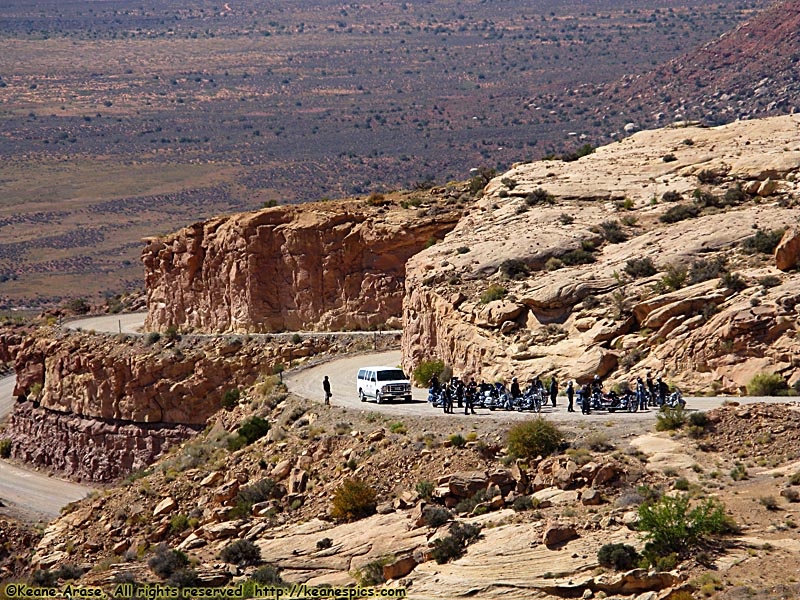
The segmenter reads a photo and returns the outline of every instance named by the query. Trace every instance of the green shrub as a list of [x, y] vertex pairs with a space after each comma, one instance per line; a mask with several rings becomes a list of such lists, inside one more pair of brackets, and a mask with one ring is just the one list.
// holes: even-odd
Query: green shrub
[[403, 434], [407, 432], [406, 427], [403, 422], [398, 421], [391, 424], [389, 428], [391, 433], [399, 434]]
[[788, 388], [788, 384], [781, 375], [773, 373], [762, 373], [754, 376], [747, 385], [747, 389], [748, 395], [755, 396], [775, 396], [782, 395]]
[[326, 537], [321, 539], [316, 542], [316, 549], [319, 551], [325, 550], [330, 548], [333, 546], [333, 542], [331, 538]]
[[635, 258], [627, 261], [624, 270], [628, 275], [634, 278], [645, 277], [651, 276], [657, 273], [657, 270], [651, 258], [649, 257], [642, 258]]
[[525, 201], [528, 206], [533, 206], [539, 204], [545, 204], [543, 203], [551, 204], [555, 202], [555, 197], [541, 188], [537, 188], [531, 192], [525, 197]]
[[741, 463], [736, 463], [734, 467], [729, 474], [731, 478], [735, 481], [739, 481], [746, 480], [749, 478], [745, 465]]
[[686, 266], [670, 264], [665, 267], [665, 273], [662, 277], [660, 283], [660, 287], [668, 291], [674, 291], [684, 287], [687, 279], [688, 273]]
[[511, 428], [508, 433], [508, 447], [510, 456], [523, 459], [534, 458], [538, 456], [548, 456], [558, 449], [563, 439], [561, 431], [553, 424], [538, 416], [537, 418], [521, 423]]
[[726, 258], [723, 256], [718, 256], [709, 260], [702, 259], [693, 261], [688, 274], [688, 283], [691, 285], [719, 277], [728, 272], [726, 266]]
[[224, 547], [220, 553], [220, 557], [224, 562], [241, 566], [245, 566], [258, 564], [261, 559], [261, 550], [254, 542], [244, 539], [237, 539]]
[[183, 513], [180, 513], [173, 516], [170, 520], [170, 532], [174, 534], [175, 533], [179, 533], [185, 530], [189, 527], [189, 519], [187, 515]]
[[237, 430], [238, 435], [242, 437], [248, 445], [252, 443], [264, 436], [269, 432], [270, 428], [269, 422], [258, 416], [252, 416], [242, 422], [239, 426]]
[[728, 532], [732, 529], [730, 519], [725, 515], [724, 506], [713, 499], [708, 499], [691, 509], [688, 495], [681, 494], [676, 496], [663, 496], [656, 501], [643, 503], [638, 510], [639, 519], [638, 524], [639, 529], [646, 532], [648, 541], [645, 552], [653, 565], [655, 558], [674, 552], [680, 555], [690, 549], [703, 543], [712, 536]]
[[145, 341], [146, 345], [153, 345], [161, 339], [161, 336], [159, 332], [149, 332], [145, 337]]
[[634, 567], [639, 561], [639, 555], [635, 548], [627, 544], [619, 543], [610, 543], [602, 546], [597, 554], [598, 563], [602, 566], [608, 568], [612, 568], [616, 570], [628, 570]]
[[578, 249], [572, 250], [560, 256], [559, 259], [564, 265], [570, 266], [574, 266], [582, 264], [587, 264], [595, 262], [596, 258], [591, 252], [582, 248]]
[[418, 493], [420, 497], [429, 501], [435, 488], [435, 484], [431, 482], [426, 480], [422, 480], [417, 483], [415, 487], [416, 492]]
[[222, 407], [228, 410], [232, 409], [238, 405], [240, 398], [240, 390], [237, 388], [232, 388], [225, 391], [222, 398], [221, 403]]
[[690, 425], [705, 428], [709, 423], [708, 415], [704, 412], [700, 411], [690, 413], [688, 419]]
[[552, 271], [557, 270], [564, 267], [564, 263], [558, 258], [554, 257], [549, 257], [544, 266], [547, 271]]
[[433, 374], [440, 378], [445, 368], [445, 364], [442, 360], [436, 359], [422, 361], [415, 367], [412, 373], [412, 376], [417, 385], [424, 387], [428, 386]]
[[464, 446], [466, 443], [465, 437], [457, 433], [453, 434], [449, 437], [450, 444], [454, 447], [460, 448]]
[[10, 439], [2, 439], [0, 442], [0, 458], [9, 458], [11, 453], [12, 443]]
[[389, 555], [370, 562], [366, 564], [352, 574], [359, 585], [365, 587], [372, 587], [380, 585], [385, 582], [383, 571], [384, 566], [394, 561], [394, 556]]
[[230, 518], [242, 518], [251, 515], [253, 505], [263, 502], [270, 499], [277, 498], [280, 488], [277, 488], [274, 480], [270, 478], [264, 478], [251, 485], [241, 489], [233, 499], [233, 508], [230, 513]]
[[463, 513], [472, 514], [477, 505], [481, 504], [489, 500], [489, 497], [486, 490], [480, 490], [472, 496], [468, 498], [464, 498], [455, 505], [454, 510], [458, 513]]
[[448, 536], [434, 540], [431, 556], [435, 559], [438, 564], [443, 564], [456, 559], [462, 556], [467, 545], [478, 538], [480, 534], [480, 527], [466, 523], [453, 523], [450, 527]]
[[663, 156], [662, 157], [662, 161], [666, 163], [673, 162], [678, 160], [676, 156], [672, 153], [669, 153]]
[[710, 207], [719, 207], [721, 203], [718, 197], [710, 192], [699, 189], [695, 189], [693, 193], [693, 198], [697, 206], [701, 208]]
[[659, 220], [665, 223], [675, 223], [699, 216], [700, 212], [700, 208], [698, 206], [686, 204], [679, 204], [669, 208], [664, 214], [659, 217]]
[[500, 265], [499, 270], [504, 277], [508, 279], [518, 279], [528, 275], [529, 271], [528, 265], [524, 262], [518, 259], [505, 259]]
[[167, 579], [177, 571], [186, 567], [189, 563], [187, 555], [180, 551], [169, 548], [162, 544], [157, 546], [154, 554], [148, 561], [148, 566], [154, 574], [163, 579]]
[[752, 236], [746, 239], [741, 242], [741, 247], [743, 251], [749, 254], [761, 253], [764, 254], [772, 254], [785, 233], [785, 229], [781, 228], [768, 231], [759, 230]]
[[200, 585], [201, 581], [195, 569], [187, 567], [176, 570], [170, 575], [166, 582], [168, 586], [175, 588], [182, 588], [197, 587]]
[[657, 415], [656, 430], [659, 431], [668, 431], [680, 429], [684, 425], [686, 424], [688, 418], [683, 408], [679, 406], [675, 407], [670, 407], [664, 404]]
[[717, 171], [710, 169], [703, 169], [696, 174], [697, 178], [700, 183], [707, 184], [715, 185], [721, 182], [723, 178], [723, 174]]
[[335, 492], [332, 502], [331, 516], [336, 520], [347, 521], [354, 521], [374, 514], [376, 509], [376, 491], [365, 483], [356, 479], [345, 479]]
[[566, 213], [562, 213], [559, 217], [559, 222], [564, 225], [568, 225], [574, 223], [575, 219], [573, 216]]
[[505, 297], [507, 293], [507, 289], [501, 285], [497, 284], [491, 284], [480, 296], [480, 301], [482, 304], [486, 304], [492, 301], [499, 300]]
[[519, 512], [537, 509], [539, 506], [539, 500], [531, 496], [518, 496], [512, 504], [512, 509], [517, 512]]
[[462, 246], [458, 248], [457, 249], [457, 253], [460, 254], [465, 254], [469, 252], [470, 250], [470, 248], [466, 246]]
[[425, 525], [432, 528], [436, 528], [452, 520], [453, 514], [445, 508], [436, 506], [425, 507], [422, 514]]
[[629, 238], [622, 229], [618, 221], [606, 221], [601, 224], [601, 229], [606, 240], [610, 243], [620, 243], [625, 241]]
[[685, 477], [681, 477], [674, 482], [673, 486], [675, 490], [684, 491], [689, 491], [689, 481]]
[[662, 196], [662, 201], [667, 202], [678, 202], [683, 198], [678, 192], [674, 191], [666, 191]]
[[721, 285], [734, 292], [740, 292], [749, 286], [742, 276], [737, 273], [729, 273], [727, 272], [722, 274], [721, 279]]
[[279, 569], [273, 565], [269, 564], [260, 567], [254, 571], [251, 577], [252, 580], [262, 585], [280, 586], [284, 583], [279, 574]]
[[777, 499], [773, 496], [764, 496], [759, 498], [759, 501], [767, 510], [774, 511], [778, 509], [778, 503]]
[[725, 193], [723, 198], [725, 205], [729, 206], [733, 205], [738, 204], [746, 199], [747, 197], [740, 184], [736, 183], [727, 189]]
[[782, 284], [781, 278], [774, 276], [768, 275], [770, 276], [765, 276], [758, 279], [758, 283], [765, 288], [769, 288], [776, 287]]

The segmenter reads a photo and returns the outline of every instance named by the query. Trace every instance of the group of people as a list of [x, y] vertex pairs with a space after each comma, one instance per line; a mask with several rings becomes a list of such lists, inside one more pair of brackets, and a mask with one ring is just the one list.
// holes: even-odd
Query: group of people
[[[435, 373], [429, 381], [429, 397], [440, 397], [442, 406], [445, 413], [454, 413], [454, 403], [459, 409], [463, 409], [465, 414], [476, 414], [474, 408], [478, 398], [494, 388], [497, 393], [498, 397], [505, 397], [509, 403], [513, 403], [524, 395], [517, 378], [514, 376], [507, 391], [502, 381], [491, 384], [483, 380], [478, 384], [473, 376], [468, 383], [457, 377], [452, 377], [447, 384], [442, 384]], [[551, 378], [547, 391], [539, 376], [535, 376], [530, 382], [525, 394], [529, 395], [535, 392], [540, 394], [544, 398], [548, 397], [553, 407], [556, 407], [559, 388], [556, 377]], [[573, 406], [574, 389], [573, 382], [569, 381], [566, 389], [569, 402], [568, 411], [574, 411]], [[511, 408], [510, 405], [503, 408]]]
[[[523, 392], [517, 377], [513, 377], [507, 390], [503, 382], [488, 383], [483, 380], [478, 384], [473, 376], [466, 384], [459, 377], [452, 377], [446, 385], [441, 382], [435, 373], [429, 381], [429, 397], [439, 397], [444, 413], [453, 413], [456, 407], [464, 410], [464, 414], [475, 414], [475, 405], [486, 392], [494, 390], [498, 398], [504, 398], [508, 405], [501, 408], [511, 409], [522, 396], [542, 398], [544, 402], [548, 400], [554, 409], [557, 405], [557, 400], [559, 389], [557, 378], [553, 375], [546, 389], [538, 374], [531, 380], [527, 389]], [[661, 406], [666, 402], [670, 386], [659, 376], [654, 380], [649, 371], [644, 379], [639, 375], [631, 389], [640, 410], [644, 410], [649, 406]], [[564, 389], [567, 400], [567, 412], [575, 412], [575, 398], [583, 414], [591, 414], [592, 402], [603, 396], [602, 379], [596, 374], [592, 381], [577, 389], [574, 381], [569, 381]]]

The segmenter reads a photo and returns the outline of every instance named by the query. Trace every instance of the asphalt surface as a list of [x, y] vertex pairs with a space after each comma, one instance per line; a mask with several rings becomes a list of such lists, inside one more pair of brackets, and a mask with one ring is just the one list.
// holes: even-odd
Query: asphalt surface
[[[398, 351], [338, 358], [322, 364], [284, 375], [284, 379], [290, 391], [302, 397], [319, 402], [323, 402], [322, 379], [327, 374], [331, 383], [332, 404], [355, 409], [362, 409], [394, 415], [432, 416], [442, 418], [471, 420], [476, 419], [488, 419], [508, 421], [532, 418], [530, 412], [524, 412], [476, 409], [477, 415], [465, 415], [456, 408], [454, 414], [445, 414], [441, 408], [435, 409], [427, 402], [427, 389], [412, 388], [413, 401], [409, 403], [402, 402], [378, 405], [373, 402], [361, 403], [358, 397], [356, 386], [356, 376], [359, 368], [370, 366], [396, 366], [400, 364], [402, 354]], [[632, 421], [642, 421], [655, 420], [657, 411], [652, 409], [635, 413], [620, 412], [610, 413], [596, 411], [589, 415], [583, 415], [578, 408], [573, 414], [566, 410], [566, 397], [558, 396], [556, 408], [543, 408], [541, 415], [560, 422], [600, 421], [610, 419]], [[752, 397], [702, 397], [698, 398], [687, 398], [687, 409], [703, 411], [718, 407], [726, 401], [734, 400], [743, 404], [758, 402], [785, 403], [788, 398]]]
[[[0, 459], [0, 500], [11, 513], [26, 519], [35, 520], [43, 518], [47, 520], [58, 515], [62, 507], [70, 502], [81, 499], [94, 490], [92, 488], [48, 476], [42, 473], [17, 466], [5, 460]], [[14, 400], [12, 394], [15, 382], [15, 376], [0, 379], [0, 422], [4, 421], [13, 408]]]

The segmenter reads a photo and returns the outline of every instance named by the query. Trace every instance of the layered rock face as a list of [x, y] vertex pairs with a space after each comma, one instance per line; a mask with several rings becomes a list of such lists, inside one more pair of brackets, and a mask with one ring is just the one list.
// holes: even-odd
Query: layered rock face
[[[440, 243], [409, 260], [404, 307], [404, 368], [411, 369], [423, 359], [442, 358], [458, 373], [487, 378], [543, 374], [585, 382], [597, 374], [621, 381], [652, 369], [688, 390], [740, 392], [754, 373], [778, 372], [791, 383], [800, 378], [796, 338], [799, 273], [779, 271], [772, 253], [758, 242], [774, 236], [797, 222], [800, 118], [780, 117], [711, 129], [679, 128], [640, 133], [574, 162], [548, 161], [520, 165], [489, 183], [479, 206]], [[796, 259], [795, 239], [790, 228], [778, 250], [782, 269]]]
[[220, 409], [223, 396], [229, 389], [251, 385], [259, 376], [272, 373], [275, 366], [329, 349], [332, 342], [327, 339], [309, 339], [293, 344], [251, 340], [223, 339], [201, 342], [167, 342], [151, 346], [132, 338], [43, 330], [31, 337], [7, 339], [4, 352], [14, 357], [17, 379], [14, 395], [29, 401], [17, 403], [2, 437], [11, 439], [12, 456], [31, 463], [54, 468], [68, 475], [87, 480], [108, 481], [151, 463], [166, 450], [204, 427], [208, 418]]
[[149, 239], [143, 254], [148, 305], [147, 329], [164, 330], [169, 327], [216, 332], [264, 332], [288, 330], [329, 330], [356, 329], [385, 324], [391, 317], [400, 317], [406, 261], [433, 239], [441, 238], [454, 227], [461, 211], [436, 207], [423, 211], [396, 207], [372, 206], [364, 202], [352, 201], [278, 207], [225, 217], [193, 225], [165, 238]]

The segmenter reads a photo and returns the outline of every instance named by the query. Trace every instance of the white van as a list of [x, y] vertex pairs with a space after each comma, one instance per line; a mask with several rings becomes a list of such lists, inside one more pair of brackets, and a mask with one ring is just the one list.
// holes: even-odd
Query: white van
[[359, 369], [357, 377], [357, 392], [361, 401], [365, 402], [368, 398], [373, 399], [379, 404], [391, 400], [397, 400], [412, 401], [410, 382], [402, 370], [396, 367], [376, 366], [374, 367], [366, 367]]

